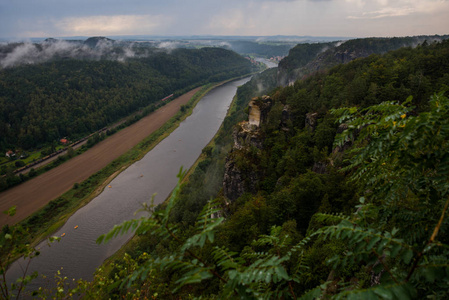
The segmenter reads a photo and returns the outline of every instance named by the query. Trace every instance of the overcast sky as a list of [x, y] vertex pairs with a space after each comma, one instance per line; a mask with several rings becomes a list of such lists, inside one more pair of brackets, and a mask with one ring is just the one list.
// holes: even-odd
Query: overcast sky
[[351, 37], [449, 34], [449, 0], [264, 0], [0, 0], [0, 37], [8, 38], [85, 36], [142, 35], [254, 35], [258, 36], [279, 35], [344, 36]]

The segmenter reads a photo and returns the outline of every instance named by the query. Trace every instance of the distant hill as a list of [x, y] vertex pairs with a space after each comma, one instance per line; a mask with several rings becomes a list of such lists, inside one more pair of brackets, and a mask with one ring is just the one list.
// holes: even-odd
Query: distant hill
[[63, 59], [94, 60], [102, 60], [100, 59], [124, 61], [129, 58], [146, 57], [150, 55], [157, 49], [150, 44], [145, 44], [143, 48], [142, 45], [129, 42], [117, 41], [104, 37], [92, 37], [85, 40], [68, 40], [49, 38], [39, 43], [31, 43], [27, 42], [0, 44], [0, 68], [8, 68], [23, 65], [36, 64]]
[[275, 56], [285, 57], [291, 48], [300, 43], [323, 43], [349, 39], [342, 37], [285, 36], [112, 36], [106, 37], [99, 36], [95, 37], [80, 37], [46, 38], [31, 39], [32, 42], [6, 42], [0, 43], [0, 67], [12, 67], [23, 64], [40, 63], [56, 58], [97, 59], [123, 60], [131, 56], [145, 56], [157, 49], [169, 49], [182, 48], [195, 49], [205, 47], [220, 47], [237, 52], [242, 55], [251, 55], [269, 58]]
[[114, 43], [114, 40], [104, 37], [91, 37], [84, 41], [84, 44], [92, 48], [94, 48], [98, 46], [100, 44], [105, 44], [103, 43], [110, 44]]
[[311, 44], [299, 44], [290, 50], [289, 56], [282, 60], [279, 65], [278, 84], [284, 86], [290, 84], [306, 75], [320, 70], [327, 69], [342, 63], [347, 63], [355, 59], [365, 57], [374, 54], [381, 54], [404, 47], [415, 47], [420, 44], [438, 42], [449, 38], [449, 35], [435, 35], [433, 36], [397, 37], [389, 38], [371, 38], [355, 39], [342, 42], [338, 42]]

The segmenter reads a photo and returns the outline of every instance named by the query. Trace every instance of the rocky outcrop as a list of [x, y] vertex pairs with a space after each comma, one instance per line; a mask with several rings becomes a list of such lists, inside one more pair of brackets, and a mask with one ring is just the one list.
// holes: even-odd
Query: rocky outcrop
[[257, 187], [258, 177], [256, 172], [243, 172], [237, 165], [234, 159], [230, 156], [228, 156], [225, 166], [225, 172], [223, 182], [223, 192], [225, 197], [232, 201], [236, 200], [239, 197], [246, 192], [255, 192]]
[[258, 179], [257, 172], [251, 170], [239, 168], [235, 158], [238, 156], [244, 156], [248, 150], [254, 147], [259, 149], [263, 149], [263, 140], [260, 135], [259, 127], [246, 121], [245, 121], [238, 124], [233, 131], [234, 144], [233, 148], [227, 158], [225, 166], [225, 172], [223, 180], [223, 192], [225, 197], [232, 201], [237, 199], [240, 196], [246, 192], [255, 192]]
[[264, 96], [259, 98], [253, 98], [249, 104], [249, 117], [247, 121], [240, 122], [234, 129], [233, 134], [234, 143], [233, 148], [227, 158], [225, 166], [225, 172], [223, 180], [223, 188], [224, 196], [231, 200], [235, 200], [246, 192], [255, 192], [259, 180], [259, 176], [256, 170], [246, 167], [240, 167], [236, 160], [245, 160], [245, 156], [255, 148], [259, 149], [263, 149], [263, 137], [260, 128], [267, 120], [269, 112], [274, 102], [269, 96]]
[[260, 135], [260, 131], [256, 125], [253, 125], [245, 121], [238, 124], [234, 129], [233, 134], [234, 144], [233, 148], [236, 149], [241, 150], [249, 146], [253, 146], [259, 149], [263, 149], [263, 141]]
[[236, 166], [235, 161], [228, 156], [225, 166], [225, 172], [223, 180], [223, 192], [225, 197], [233, 201], [237, 199], [241, 195], [246, 191], [243, 185], [243, 179], [241, 171]]
[[[331, 154], [329, 158], [330, 160], [330, 165], [334, 165], [336, 161], [341, 161], [344, 156], [345, 151], [349, 150], [353, 145], [353, 142], [358, 135], [359, 134], [359, 130], [355, 130], [351, 139], [346, 139], [342, 145], [338, 145], [334, 147]], [[340, 124], [337, 130], [337, 134], [340, 134], [349, 127], [348, 126], [347, 124], [343, 123], [344, 124]]]
[[270, 110], [273, 104], [273, 100], [268, 96], [267, 97], [266, 95], [259, 98], [257, 97], [252, 99], [249, 104], [249, 118], [248, 123], [252, 125], [256, 125], [258, 128], [262, 124], [266, 123], [267, 117]]
[[261, 111], [260, 110], [259, 106], [256, 105], [256, 102], [257, 98], [254, 99], [249, 102], [249, 112], [248, 123], [257, 127], [260, 126]]
[[[347, 140], [343, 145], [335, 147], [332, 152], [334, 154], [341, 153], [349, 149], [352, 145], [352, 140]], [[340, 124], [337, 130], [337, 134], [341, 134], [342, 132], [348, 128], [347, 124], [343, 123], [344, 124]]]
[[290, 107], [289, 105], [285, 105], [282, 111], [281, 117], [281, 121], [280, 126], [281, 130], [286, 131], [290, 131], [289, 127], [287, 126], [289, 125], [288, 123], [291, 119], [291, 112]]
[[318, 113], [314, 112], [315, 113], [308, 113], [306, 114], [305, 123], [305, 127], [309, 129], [312, 133], [315, 130], [317, 125]]

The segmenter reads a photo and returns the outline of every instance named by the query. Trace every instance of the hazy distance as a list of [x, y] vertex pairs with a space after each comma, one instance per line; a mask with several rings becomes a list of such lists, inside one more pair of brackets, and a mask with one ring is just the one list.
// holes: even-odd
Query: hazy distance
[[0, 38], [11, 40], [38, 37], [150, 35], [168, 35], [172, 36], [187, 35], [250, 35], [254, 36], [283, 35], [341, 36], [345, 37], [392, 36], [402, 36], [444, 34], [449, 26], [449, 1], [445, 0], [272, 0], [231, 0], [227, 1], [213, 0], [197, 0], [193, 1], [177, 0], [158, 1], [154, 0], [131, 0], [127, 1], [111, 0], [106, 1], [96, 0], [68, 0], [64, 1], [42, 0], [38, 1], [32, 0], [12, 1], [0, 0]]

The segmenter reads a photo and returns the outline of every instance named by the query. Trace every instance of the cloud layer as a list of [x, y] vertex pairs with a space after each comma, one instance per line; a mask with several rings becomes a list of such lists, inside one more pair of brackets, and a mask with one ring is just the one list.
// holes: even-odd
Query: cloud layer
[[121, 15], [103, 16], [72, 17], [64, 18], [54, 25], [71, 35], [82, 36], [90, 36], [99, 35], [96, 33], [101, 33], [101, 35], [125, 35], [131, 32], [138, 35], [161, 30], [169, 26], [170, 22], [170, 17], [165, 16], [151, 15]]
[[112, 35], [269, 35], [368, 36], [416, 35], [425, 34], [445, 34], [449, 25], [449, 1], [445, 0], [230, 0], [226, 1], [216, 0], [167, 0], [163, 1], [149, 0], [107, 0], [67, 0], [63, 1], [43, 0], [38, 1], [32, 0], [10, 1], [0, 0], [0, 37], [42, 37]]

